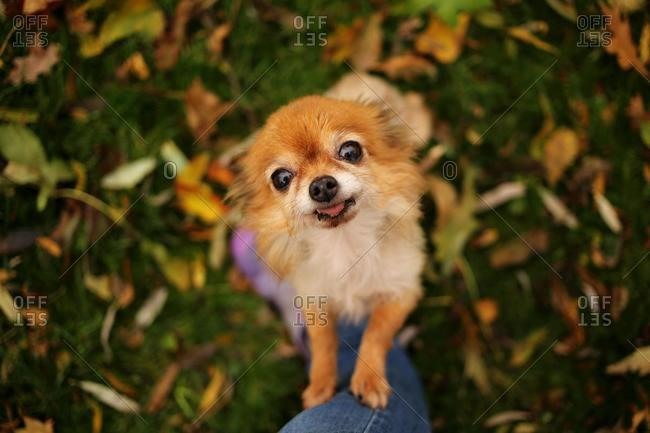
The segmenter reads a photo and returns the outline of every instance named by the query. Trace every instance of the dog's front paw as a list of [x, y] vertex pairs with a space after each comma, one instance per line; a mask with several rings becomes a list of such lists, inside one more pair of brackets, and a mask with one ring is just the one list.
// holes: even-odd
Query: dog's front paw
[[330, 400], [334, 394], [336, 382], [335, 380], [319, 380], [315, 381], [312, 381], [304, 391], [302, 395], [303, 407], [304, 409], [308, 409], [326, 402]]
[[384, 375], [375, 371], [368, 366], [362, 363], [357, 363], [357, 365], [351, 379], [350, 386], [350, 390], [356, 397], [360, 399], [362, 403], [374, 409], [386, 408], [391, 391], [390, 385]]

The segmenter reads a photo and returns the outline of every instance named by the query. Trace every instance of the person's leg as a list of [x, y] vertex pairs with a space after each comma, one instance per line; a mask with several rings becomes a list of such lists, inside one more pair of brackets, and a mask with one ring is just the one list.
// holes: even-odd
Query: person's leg
[[[356, 326], [340, 324], [338, 328], [339, 344], [337, 358], [337, 392], [331, 400], [326, 403], [301, 412], [284, 426], [280, 433], [423, 433], [432, 431], [429, 424], [424, 395], [418, 375], [403, 348], [394, 345], [387, 356], [387, 378], [392, 390], [386, 409], [374, 410], [362, 405], [348, 389], [350, 381], [357, 359], [362, 336], [365, 326]], [[302, 328], [296, 326], [296, 319], [299, 315], [299, 311], [293, 303], [294, 295], [291, 285], [277, 279], [273, 272], [261, 262], [255, 251], [255, 239], [252, 232], [238, 228], [231, 239], [231, 251], [237, 266], [258, 293], [277, 307], [283, 318], [297, 347], [306, 357], [310, 356], [305, 343], [306, 336]]]
[[358, 357], [358, 352], [364, 326], [341, 325], [339, 329], [338, 376], [337, 392], [333, 398], [326, 403], [304, 411], [299, 414], [283, 427], [280, 433], [422, 433], [431, 431], [423, 392], [420, 381], [415, 370], [403, 348], [395, 345], [389, 352], [387, 363], [387, 375], [392, 391], [387, 408], [382, 410], [374, 410], [362, 405], [348, 389], [351, 376]]

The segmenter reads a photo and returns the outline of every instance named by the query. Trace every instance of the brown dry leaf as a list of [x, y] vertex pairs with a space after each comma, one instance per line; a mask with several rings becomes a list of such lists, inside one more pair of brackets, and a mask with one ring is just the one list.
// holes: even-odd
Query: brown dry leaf
[[549, 240], [548, 233], [542, 229], [537, 229], [524, 233], [522, 236], [523, 240], [519, 237], [514, 238], [507, 242], [493, 249], [489, 255], [489, 261], [491, 266], [498, 269], [509, 266], [521, 264], [525, 261], [532, 255], [534, 251], [542, 252], [547, 249]]
[[177, 362], [172, 362], [165, 370], [154, 386], [145, 410], [149, 413], [154, 413], [159, 411], [164, 405], [167, 400], [169, 393], [170, 393], [181, 370], [180, 364]]
[[226, 113], [231, 105], [227, 103], [223, 103], [217, 95], [209, 91], [203, 84], [200, 78], [196, 78], [186, 92], [185, 97], [185, 103], [186, 119], [189, 127], [195, 139], [199, 141], [206, 141], [209, 137], [216, 129], [218, 119]]
[[82, 35], [92, 33], [95, 28], [95, 23], [89, 20], [87, 16], [87, 12], [92, 6], [91, 2], [87, 2], [75, 7], [66, 8], [66, 17], [68, 26], [71, 32], [73, 33]]
[[471, 244], [473, 247], [480, 248], [484, 248], [493, 244], [499, 239], [499, 233], [497, 229], [493, 228], [486, 228], [473, 239], [472, 238]]
[[423, 75], [430, 77], [434, 77], [437, 73], [437, 69], [435, 65], [426, 59], [410, 53], [394, 56], [387, 59], [376, 67], [375, 70], [385, 73], [390, 79], [403, 79], [408, 81]]
[[650, 346], [646, 346], [638, 348], [630, 355], [617, 362], [612, 364], [607, 367], [606, 372], [609, 374], [618, 375], [628, 373], [636, 373], [642, 376], [650, 374]]
[[210, 7], [214, 2], [214, 0], [181, 0], [176, 6], [173, 17], [168, 25], [169, 30], [160, 36], [157, 40], [154, 54], [156, 69], [163, 70], [171, 69], [177, 62], [183, 44], [186, 38], [186, 28], [188, 23], [193, 16]]
[[579, 152], [579, 139], [577, 134], [573, 130], [566, 128], [558, 128], [550, 134], [544, 145], [544, 153], [543, 162], [546, 172], [547, 179], [551, 185], [555, 185], [562, 176], [564, 172], [575, 160]]
[[649, 73], [641, 60], [640, 60], [637, 52], [637, 48], [633, 40], [629, 21], [621, 16], [621, 12], [618, 7], [614, 7], [608, 6], [605, 2], [601, 2], [600, 6], [604, 15], [612, 17], [612, 22], [608, 27], [611, 31], [612, 35], [610, 43], [604, 46], [605, 51], [610, 54], [616, 55], [619, 66], [622, 70], [628, 70], [633, 67], [640, 74], [647, 79]]
[[23, 419], [25, 426], [21, 428], [14, 430], [14, 433], [54, 433], [54, 424], [52, 419], [49, 419], [43, 422], [37, 419], [25, 416], [24, 415]]
[[27, 56], [14, 58], [13, 63], [13, 67], [8, 76], [8, 81], [14, 85], [18, 85], [22, 83], [35, 83], [39, 76], [48, 74], [56, 63], [60, 61], [60, 48], [59, 44], [53, 43], [44, 48], [38, 47], [30, 48]]
[[61, 256], [62, 252], [61, 247], [56, 241], [49, 237], [45, 236], [40, 236], [36, 238], [36, 244], [42, 249], [52, 256], [57, 258]]
[[103, 425], [103, 412], [101, 406], [97, 403], [91, 400], [90, 404], [92, 411], [92, 423], [91, 421], [92, 429], [92, 433], [101, 433]]
[[120, 65], [116, 71], [116, 77], [121, 80], [125, 79], [130, 75], [134, 76], [140, 80], [145, 80], [149, 78], [150, 72], [142, 53], [136, 52], [129, 57]]
[[559, 312], [570, 331], [570, 335], [554, 347], [554, 351], [561, 354], [568, 354], [584, 343], [585, 339], [585, 328], [579, 325], [580, 321], [577, 299], [569, 295], [568, 291], [559, 278], [551, 278], [551, 285], [552, 290], [551, 303], [555, 310]]
[[376, 66], [379, 61], [381, 54], [381, 48], [383, 40], [383, 32], [381, 28], [383, 17], [381, 14], [377, 13], [368, 18], [366, 23], [363, 18], [359, 18], [348, 26], [339, 26], [332, 35], [328, 37], [327, 45], [324, 47], [323, 56], [326, 61], [338, 63], [349, 60], [353, 67], [360, 72], [364, 72]]
[[206, 43], [208, 51], [214, 55], [218, 56], [223, 52], [223, 48], [225, 39], [227, 38], [231, 31], [231, 26], [227, 23], [218, 26], [213, 30]]
[[453, 63], [460, 55], [470, 20], [469, 14], [461, 12], [458, 16], [455, 28], [452, 28], [440, 19], [433, 15], [431, 17], [427, 28], [417, 38], [415, 42], [415, 47], [418, 52], [430, 55], [440, 62], [446, 64]]
[[560, 53], [558, 49], [552, 45], [542, 40], [533, 33], [534, 30], [545, 34], [548, 30], [548, 25], [542, 21], [536, 21], [534, 22], [528, 23], [518, 26], [511, 27], [507, 29], [509, 35], [521, 41], [532, 45], [539, 49], [548, 52], [557, 56]]
[[102, 375], [108, 382], [111, 386], [121, 393], [128, 396], [133, 398], [137, 395], [137, 391], [134, 387], [128, 384], [121, 379], [115, 374], [109, 370], [105, 369], [100, 369]]
[[486, 325], [490, 325], [498, 318], [499, 314], [499, 306], [497, 302], [493, 299], [489, 298], [482, 298], [484, 299], [477, 300], [474, 304], [474, 309], [479, 319], [482, 323]]
[[23, 4], [23, 14], [28, 15], [42, 10], [48, 7], [48, 3], [53, 3], [58, 0], [25, 0]]
[[465, 359], [464, 368], [464, 375], [472, 380], [483, 395], [488, 395], [491, 391], [491, 384], [484, 361], [482, 357], [480, 342], [478, 338], [479, 329], [468, 310], [463, 306], [456, 304], [455, 309], [460, 317], [464, 335], [464, 344], [463, 351]]

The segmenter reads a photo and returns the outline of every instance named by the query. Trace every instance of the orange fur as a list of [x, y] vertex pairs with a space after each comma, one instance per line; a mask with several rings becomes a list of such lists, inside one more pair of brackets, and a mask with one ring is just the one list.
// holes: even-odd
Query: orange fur
[[[305, 406], [319, 404], [331, 397], [336, 379], [336, 340], [334, 316], [347, 316], [356, 319], [368, 309], [372, 312], [351, 386], [365, 404], [375, 407], [385, 406], [390, 389], [385, 380], [385, 357], [393, 337], [420, 296], [419, 275], [424, 259], [424, 240], [418, 221], [420, 211], [417, 202], [423, 189], [423, 180], [412, 158], [414, 150], [405, 138], [405, 133], [399, 121], [388, 111], [376, 105], [336, 100], [320, 96], [307, 96], [294, 101], [271, 115], [241, 162], [242, 168], [231, 194], [243, 204], [244, 225], [256, 232], [259, 253], [277, 274], [290, 281], [300, 294], [321, 294], [320, 290], [331, 289], [334, 298], [328, 307], [332, 319], [327, 326], [308, 326], [313, 358], [309, 386], [303, 395]], [[307, 186], [315, 177], [331, 174], [344, 178], [355, 195], [356, 202], [345, 215], [331, 224], [315, 217]], [[337, 148], [351, 137], [362, 145], [363, 157], [356, 165], [338, 158]], [[286, 191], [277, 191], [270, 180], [271, 174], [277, 168], [287, 168], [295, 175]], [[324, 262], [321, 271], [311, 272], [309, 260], [328, 256], [333, 253], [330, 270]], [[382, 273], [386, 271], [386, 280], [372, 280]], [[352, 271], [348, 274], [344, 271], [349, 261]], [[401, 247], [404, 254], [390, 254]], [[410, 261], [407, 267], [398, 260]], [[395, 265], [401, 268], [390, 274]], [[358, 234], [358, 241], [349, 238]], [[328, 271], [337, 273], [317, 275]], [[368, 245], [355, 245], [362, 241]]]

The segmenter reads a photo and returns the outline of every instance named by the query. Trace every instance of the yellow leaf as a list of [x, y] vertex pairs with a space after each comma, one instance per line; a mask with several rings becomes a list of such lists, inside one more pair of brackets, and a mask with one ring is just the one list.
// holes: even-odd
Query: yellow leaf
[[225, 207], [220, 198], [213, 193], [209, 185], [201, 183], [198, 187], [191, 188], [177, 187], [176, 190], [179, 206], [187, 215], [196, 216], [204, 222], [210, 224], [217, 222], [225, 212]]
[[104, 49], [116, 41], [133, 34], [140, 34], [145, 38], [150, 40], [155, 38], [162, 32], [165, 22], [163, 13], [152, 0], [125, 0], [117, 11], [111, 12], [103, 23], [97, 36], [89, 35], [82, 36], [81, 41], [80, 53], [82, 57], [92, 57], [102, 53]]
[[532, 33], [526, 25], [511, 27], [508, 29], [508, 33], [510, 36], [532, 45], [537, 48], [555, 55], [559, 55], [559, 50], [552, 45], [542, 40], [538, 37]]
[[452, 28], [443, 21], [432, 15], [429, 24], [425, 31], [418, 36], [415, 42], [415, 47], [418, 52], [431, 55], [442, 63], [453, 63], [459, 56], [461, 52], [464, 39], [470, 20], [469, 14], [461, 13], [458, 17], [456, 27]]
[[110, 301], [113, 297], [111, 289], [111, 284], [109, 275], [100, 275], [96, 276], [90, 273], [86, 273], [84, 276], [84, 283], [87, 289], [97, 296], [101, 299], [106, 301]]
[[145, 80], [149, 78], [150, 72], [142, 53], [136, 52], [129, 57], [120, 65], [116, 71], [116, 77], [119, 79], [126, 79], [130, 74], [141, 80]]
[[530, 358], [535, 352], [538, 347], [547, 339], [547, 332], [543, 327], [532, 332], [522, 341], [516, 342], [513, 349], [510, 361], [510, 364], [515, 367], [520, 367], [526, 364]]
[[222, 401], [222, 391], [226, 383], [227, 383], [225, 374], [218, 368], [215, 368], [212, 374], [212, 378], [203, 393], [201, 399], [199, 406], [199, 412], [202, 413], [208, 410], [214, 409], [217, 405], [221, 406], [225, 401]]
[[650, 346], [645, 346], [635, 350], [635, 352], [619, 361], [608, 366], [606, 370], [608, 374], [618, 374], [633, 373], [635, 372], [642, 376], [650, 374]]
[[566, 128], [558, 128], [549, 136], [544, 145], [544, 158], [543, 163], [545, 167], [547, 179], [552, 186], [560, 179], [566, 169], [573, 163], [579, 152], [579, 140], [577, 135], [573, 130]]

